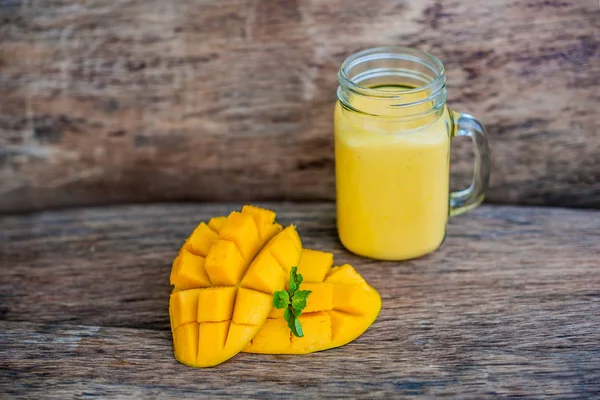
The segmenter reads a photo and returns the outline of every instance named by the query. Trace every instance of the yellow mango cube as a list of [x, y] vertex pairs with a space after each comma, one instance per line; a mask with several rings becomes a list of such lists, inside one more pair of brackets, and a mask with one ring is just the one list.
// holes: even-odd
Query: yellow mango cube
[[285, 271], [269, 251], [264, 251], [259, 253], [250, 265], [240, 285], [244, 287], [271, 294], [276, 291], [285, 286], [287, 279], [287, 275]]
[[244, 351], [250, 351], [254, 348], [258, 349], [268, 347], [271, 354], [279, 354], [288, 352], [291, 345], [291, 332], [285, 320], [282, 318], [280, 319], [267, 319], [264, 324], [248, 346]]
[[239, 287], [232, 319], [236, 324], [255, 325], [262, 325], [266, 319], [272, 307], [273, 301], [273, 296], [253, 290]]
[[331, 284], [327, 283], [303, 283], [299, 286], [301, 290], [309, 290], [312, 292], [307, 299], [307, 305], [303, 311], [303, 313], [308, 313], [312, 312], [329, 310], [333, 308], [333, 288]]
[[300, 323], [301, 323], [304, 336], [300, 338], [292, 335], [291, 340], [291, 348], [296, 351], [306, 353], [326, 348], [331, 343], [331, 320], [329, 316], [326, 312], [316, 312], [314, 313], [302, 314], [299, 318]]
[[218, 234], [209, 227], [206, 223], [202, 222], [197, 227], [189, 238], [185, 244], [185, 249], [194, 254], [206, 257], [211, 246], [218, 238]]
[[184, 364], [194, 367], [197, 361], [198, 345], [198, 336], [199, 330], [197, 321], [179, 326], [173, 330], [173, 334], [174, 354], [177, 360]]
[[211, 288], [200, 289], [198, 295], [197, 322], [217, 322], [231, 320], [236, 296], [237, 288], [235, 287], [209, 287]]
[[325, 282], [331, 283], [348, 284], [364, 284], [365, 282], [364, 278], [359, 274], [356, 271], [352, 266], [346, 264], [341, 266], [332, 268], [325, 280]]
[[208, 274], [213, 285], [218, 286], [234, 286], [239, 283], [245, 271], [247, 264], [240, 253], [237, 247], [233, 242], [225, 240], [217, 240], [209, 251], [205, 261], [205, 267]]
[[175, 286], [176, 291], [210, 286], [211, 284], [210, 280], [205, 268], [205, 261], [204, 257], [193, 254], [185, 249], [183, 248], [173, 264], [170, 276], [170, 283]]
[[242, 213], [253, 217], [256, 223], [261, 241], [265, 242], [272, 238], [276, 234], [282, 230], [282, 226], [275, 222], [275, 217], [276, 215], [273, 211], [264, 209], [250, 205], [246, 205], [242, 207]]
[[182, 325], [192, 322], [197, 322], [198, 306], [200, 290], [201, 291], [205, 289], [191, 289], [173, 293], [170, 297], [169, 307], [172, 327], [176, 328]]
[[224, 349], [231, 321], [227, 320], [228, 321], [216, 322], [202, 322], [199, 324], [198, 347], [198, 358], [200, 358], [206, 363], [212, 364], [219, 363], [221, 356], [220, 352]]
[[332, 333], [332, 340], [339, 343], [342, 345], [356, 338], [362, 331], [357, 332], [357, 329], [365, 325], [363, 317], [334, 310], [329, 310], [328, 313], [331, 319]]
[[284, 310], [286, 309], [278, 309], [274, 307], [273, 307], [270, 312], [268, 316], [268, 319], [283, 319], [284, 317]]
[[[364, 290], [361, 285], [353, 284], [349, 285], [333, 284], [333, 308], [347, 313], [359, 315], [363, 313], [366, 307], [375, 306], [376, 299], [373, 298], [370, 293]], [[380, 304], [380, 300], [376, 303]]]
[[304, 282], [317, 283], [323, 282], [326, 276], [329, 272], [333, 264], [333, 254], [309, 249], [303, 249], [298, 266], [298, 273], [303, 275]]
[[227, 218], [219, 233], [221, 239], [232, 241], [237, 247], [245, 260], [252, 260], [261, 247], [262, 243], [260, 239], [255, 221], [252, 216], [233, 211]]
[[266, 246], [268, 250], [280, 264], [288, 275], [292, 266], [296, 266], [300, 257], [302, 249], [300, 241], [296, 231], [293, 227], [287, 227], [279, 234], [272, 239]]
[[220, 231], [222, 227], [225, 223], [227, 219], [227, 217], [223, 216], [217, 216], [219, 217], [214, 217], [209, 220], [208, 225], [211, 229], [217, 233], [220, 233]]
[[227, 339], [224, 351], [227, 354], [237, 354], [245, 347], [249, 344], [251, 340], [257, 333], [260, 327], [259, 325], [250, 325], [238, 324], [234, 322], [231, 322]]

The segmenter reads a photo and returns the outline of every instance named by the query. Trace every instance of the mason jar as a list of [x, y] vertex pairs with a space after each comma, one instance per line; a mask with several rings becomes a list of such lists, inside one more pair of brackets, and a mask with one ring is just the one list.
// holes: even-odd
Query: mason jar
[[[468, 211], [482, 203], [489, 180], [490, 164], [488, 145], [484, 129], [479, 121], [469, 115], [452, 111], [447, 108], [446, 77], [442, 63], [432, 55], [415, 49], [399, 47], [381, 47], [358, 52], [345, 60], [338, 73], [339, 84], [334, 115], [337, 223], [340, 240], [347, 249], [362, 256], [386, 260], [403, 260], [418, 257], [436, 250], [444, 240], [448, 217]], [[474, 176], [471, 186], [458, 192], [450, 192], [450, 151], [451, 139], [457, 136], [470, 136], [474, 144]]]

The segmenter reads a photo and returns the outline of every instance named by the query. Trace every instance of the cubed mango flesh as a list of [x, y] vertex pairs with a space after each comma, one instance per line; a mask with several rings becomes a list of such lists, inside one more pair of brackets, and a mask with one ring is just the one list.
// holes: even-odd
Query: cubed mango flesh
[[197, 358], [201, 358], [205, 363], [212, 364], [216, 364], [220, 363], [228, 334], [231, 321], [222, 321], [220, 322], [203, 322], [199, 323], [198, 345], [198, 351]]
[[[252, 206], [245, 206], [241, 213], [233, 212], [227, 217], [215, 217], [207, 224], [201, 223], [184, 244], [172, 266], [171, 283], [175, 286], [170, 301], [170, 315], [175, 357], [182, 363], [196, 367], [215, 366], [241, 351], [256, 353], [283, 354], [302, 354], [341, 346], [357, 338], [373, 323], [381, 308], [380, 296], [350, 264], [333, 268], [333, 254], [304, 249], [293, 225], [283, 229], [275, 221], [275, 213]], [[273, 309], [273, 292], [284, 289], [292, 266], [298, 266], [298, 271], [305, 278], [299, 290], [311, 290], [305, 309], [299, 319], [305, 335], [301, 338], [292, 335], [284, 318], [284, 309]]]
[[260, 325], [264, 323], [272, 307], [273, 301], [273, 295], [246, 288], [240, 287], [236, 298], [235, 307], [232, 320], [237, 324], [254, 325]]
[[328, 347], [331, 343], [331, 333], [332, 329], [331, 324], [331, 320], [329, 316], [326, 312], [314, 312], [312, 313], [302, 314], [299, 318], [304, 333], [304, 337], [297, 337], [292, 335], [291, 340], [291, 349], [293, 352], [304, 353], [308, 353], [321, 350]]
[[194, 254], [206, 257], [210, 248], [214, 242], [219, 238], [218, 234], [209, 227], [206, 223], [202, 222], [196, 228], [191, 235], [187, 240], [185, 244], [185, 248], [190, 252]]
[[261, 241], [266, 242], [282, 230], [281, 225], [275, 222], [276, 215], [273, 211], [264, 209], [250, 205], [246, 205], [242, 207], [242, 214], [251, 215], [255, 220]]
[[333, 264], [333, 254], [331, 253], [307, 249], [303, 249], [299, 263], [297, 272], [303, 276], [304, 282], [316, 283], [323, 282], [330, 270]]
[[225, 223], [227, 221], [227, 217], [223, 216], [217, 216], [219, 217], [214, 217], [209, 220], [208, 225], [212, 230], [219, 234], [222, 227]]
[[234, 286], [238, 285], [244, 273], [248, 263], [242, 256], [237, 247], [233, 242], [226, 240], [217, 240], [209, 251], [205, 261], [205, 267], [208, 274], [213, 285], [220, 286]]
[[174, 329], [173, 330], [173, 336], [174, 354], [177, 360], [184, 364], [191, 366], [195, 366], [197, 361], [199, 324], [196, 322], [192, 322], [180, 326]]
[[268, 319], [266, 321], [254, 338], [252, 339], [250, 347], [261, 348], [268, 347], [272, 352], [274, 354], [286, 353], [291, 346], [291, 332], [286, 321], [282, 318]]
[[[184, 244], [172, 267], [171, 282], [174, 286], [169, 305], [175, 357], [184, 364], [196, 367], [207, 367], [216, 365], [230, 358], [246, 347], [264, 324], [272, 308], [273, 292], [285, 289], [285, 271], [298, 264], [301, 250], [301, 242], [293, 225], [281, 231], [281, 226], [274, 222], [274, 214], [267, 210], [246, 209], [240, 213], [233, 212], [227, 217], [217, 217], [199, 225]], [[278, 260], [273, 254], [279, 254]]]
[[252, 216], [233, 211], [228, 217], [226, 221], [221, 228], [219, 234], [220, 238], [226, 240], [233, 242], [237, 247], [245, 260], [252, 260], [256, 255], [262, 245], [254, 218]]
[[211, 287], [209, 288], [199, 289], [198, 298], [198, 306], [196, 320], [199, 322], [218, 322], [230, 320], [232, 315], [237, 291], [237, 287]]
[[205, 289], [190, 289], [192, 290], [187, 290], [175, 292], [170, 296], [170, 310], [171, 326], [175, 328], [191, 322], [197, 322], [198, 304], [198, 300], [200, 292]]
[[[301, 354], [324, 350], [346, 344], [352, 341], [362, 334], [375, 320], [381, 308], [381, 299], [378, 293], [349, 265], [344, 265], [340, 267], [333, 267], [325, 276], [320, 272], [321, 282], [304, 282], [300, 285], [300, 289], [313, 291], [308, 297], [307, 305], [299, 319], [303, 329], [304, 337], [300, 338], [292, 336], [290, 341], [290, 331], [283, 328], [287, 324], [284, 318], [283, 309], [272, 309], [265, 324], [244, 351], [252, 353], [277, 354]], [[311, 265], [318, 269], [323, 263], [307, 263], [303, 272], [310, 274]], [[306, 261], [315, 254], [304, 257], [305, 249], [302, 254]]]
[[205, 268], [205, 258], [201, 256], [193, 254], [186, 249], [182, 249], [180, 253], [175, 260], [172, 267], [170, 278], [170, 283], [175, 286], [175, 291], [211, 286], [211, 282]]
[[279, 263], [269, 251], [263, 251], [257, 255], [250, 265], [241, 283], [241, 286], [252, 289], [268, 293], [272, 293], [278, 290], [285, 285], [288, 276], [285, 271]]
[[288, 277], [292, 266], [297, 266], [302, 251], [302, 247], [298, 236], [294, 228], [290, 226], [286, 228], [272, 239], [265, 247], [274, 257], [284, 269]]
[[333, 286], [328, 283], [303, 283], [299, 286], [301, 290], [310, 290], [311, 292], [307, 300], [307, 306], [304, 308], [303, 313], [309, 313], [319, 311], [325, 311], [333, 308]]

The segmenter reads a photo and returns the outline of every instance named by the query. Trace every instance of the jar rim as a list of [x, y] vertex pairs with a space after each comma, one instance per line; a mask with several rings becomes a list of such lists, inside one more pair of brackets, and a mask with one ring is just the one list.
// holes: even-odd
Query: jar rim
[[[445, 70], [441, 61], [430, 53], [418, 49], [400, 46], [382, 46], [363, 50], [355, 53], [346, 58], [342, 64], [338, 73], [338, 81], [340, 85], [350, 89], [354, 92], [364, 96], [375, 97], [389, 99], [399, 99], [409, 94], [430, 90], [435, 93], [445, 89]], [[397, 91], [388, 89], [384, 90], [361, 85], [348, 76], [348, 71], [353, 67], [365, 61], [371, 61], [379, 59], [394, 59], [392, 58], [416, 62], [428, 67], [435, 73], [435, 77], [430, 81], [424, 85], [408, 89], [400, 89]]]

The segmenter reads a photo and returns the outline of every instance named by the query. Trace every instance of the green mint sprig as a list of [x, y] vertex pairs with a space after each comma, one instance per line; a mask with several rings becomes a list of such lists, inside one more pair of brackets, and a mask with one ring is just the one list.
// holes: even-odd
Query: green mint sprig
[[297, 273], [297, 267], [292, 267], [290, 274], [290, 279], [288, 285], [288, 290], [278, 291], [274, 293], [274, 299], [273, 303], [275, 308], [280, 309], [285, 308], [284, 317], [291, 331], [295, 336], [300, 337], [304, 336], [301, 324], [298, 318], [302, 313], [302, 310], [306, 307], [308, 295], [313, 292], [309, 290], [299, 290], [300, 284], [302, 283], [303, 279], [302, 275]]

